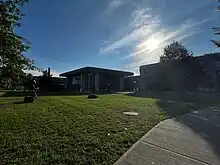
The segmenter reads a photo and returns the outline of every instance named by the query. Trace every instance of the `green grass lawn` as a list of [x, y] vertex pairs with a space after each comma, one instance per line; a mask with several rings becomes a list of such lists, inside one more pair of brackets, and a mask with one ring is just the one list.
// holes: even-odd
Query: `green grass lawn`
[[[88, 100], [86, 96], [47, 96], [41, 97], [32, 104], [14, 104], [13, 102], [22, 100], [22, 97], [0, 97], [0, 164], [38, 164], [112, 164], [134, 143], [154, 126], [159, 122], [167, 118], [185, 113], [193, 110], [217, 104], [220, 97], [202, 96], [185, 96], [178, 99], [173, 96], [169, 97], [163, 96], [164, 99], [154, 97], [150, 98], [138, 97], [134, 97], [121, 94], [116, 94], [112, 95], [100, 95], [98, 99]], [[137, 116], [126, 116], [121, 113], [125, 111], [134, 111], [140, 114]]]

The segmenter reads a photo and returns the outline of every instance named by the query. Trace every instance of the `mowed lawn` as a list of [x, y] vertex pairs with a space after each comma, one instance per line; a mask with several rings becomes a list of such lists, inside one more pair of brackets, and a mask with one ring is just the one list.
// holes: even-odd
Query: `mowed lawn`
[[[100, 95], [98, 99], [90, 100], [85, 96], [42, 96], [32, 104], [26, 104], [12, 103], [17, 101], [21, 101], [23, 97], [0, 97], [0, 164], [37, 164], [105, 164], [112, 164], [134, 143], [154, 126], [161, 121], [167, 118], [185, 113], [194, 110], [212, 105], [218, 104], [219, 97], [215, 96], [202, 97], [193, 95], [181, 97], [181, 99], [175, 99], [174, 96], [161, 98], [153, 97], [134, 97], [121, 94], [115, 94], [111, 95]], [[140, 114], [137, 116], [127, 116], [122, 113], [125, 111], [134, 111]]]

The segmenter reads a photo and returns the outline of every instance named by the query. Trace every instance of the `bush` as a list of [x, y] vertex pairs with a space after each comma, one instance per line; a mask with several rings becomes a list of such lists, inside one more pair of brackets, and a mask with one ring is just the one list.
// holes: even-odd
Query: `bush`
[[89, 96], [88, 94], [88, 99], [91, 99], [98, 98], [98, 96], [94, 94], [90, 94]]

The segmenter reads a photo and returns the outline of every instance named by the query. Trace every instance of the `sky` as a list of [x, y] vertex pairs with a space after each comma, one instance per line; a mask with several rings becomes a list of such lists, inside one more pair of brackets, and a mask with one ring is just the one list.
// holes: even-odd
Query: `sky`
[[[30, 50], [24, 54], [35, 61], [35, 65], [44, 69], [50, 66], [53, 76], [57, 76], [61, 73], [85, 66], [92, 66], [131, 71], [139, 75], [139, 66], [158, 62], [160, 56], [162, 55], [164, 46], [175, 40], [179, 41], [196, 55], [201, 55], [205, 53], [211, 53], [219, 51], [209, 40], [218, 38], [218, 36], [214, 35], [212, 29], [213, 26], [218, 26], [220, 13], [215, 9], [218, 5], [217, 0], [121, 0], [33, 0], [21, 9], [27, 15], [22, 22], [22, 27], [17, 30], [18, 33], [28, 39], [32, 46]], [[31, 71], [32, 74], [39, 75], [40, 73], [36, 71]]]

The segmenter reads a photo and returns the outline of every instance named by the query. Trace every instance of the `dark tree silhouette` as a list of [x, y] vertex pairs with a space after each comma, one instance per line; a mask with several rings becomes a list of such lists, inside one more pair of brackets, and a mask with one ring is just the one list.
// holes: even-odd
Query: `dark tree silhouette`
[[164, 49], [164, 53], [163, 54], [160, 58], [160, 61], [163, 62], [171, 60], [178, 60], [185, 59], [189, 57], [192, 57], [193, 53], [185, 48], [181, 43], [177, 41], [173, 41], [172, 43], [167, 45]]
[[[220, 27], [213, 27], [214, 33], [214, 34], [219, 35], [220, 35]], [[210, 40], [218, 47], [220, 47], [220, 40]], [[220, 6], [219, 7], [218, 5], [217, 10], [220, 10]], [[217, 1], [220, 2], [220, 0]]]
[[186, 48], [181, 43], [177, 41], [173, 41], [172, 43], [165, 46], [163, 55], [160, 57], [160, 61], [162, 68], [159, 76], [158, 77], [161, 82], [162, 80], [166, 87], [177, 90], [192, 90], [197, 89], [201, 82], [202, 82], [204, 75], [204, 73], [200, 64], [197, 60], [193, 58], [193, 53]]

